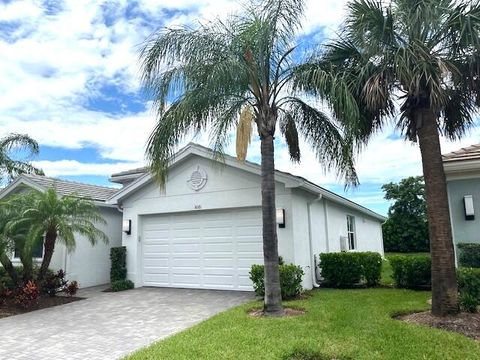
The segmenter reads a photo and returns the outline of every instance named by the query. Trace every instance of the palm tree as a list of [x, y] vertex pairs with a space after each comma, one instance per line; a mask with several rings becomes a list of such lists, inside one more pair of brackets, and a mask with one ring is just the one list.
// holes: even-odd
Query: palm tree
[[[54, 188], [44, 192], [34, 191], [19, 195], [21, 201], [24, 206], [18, 218], [11, 220], [6, 227], [11, 231], [28, 226], [27, 245], [30, 249], [37, 240], [44, 237], [44, 254], [37, 280], [42, 281], [49, 267], [57, 241], [64, 244], [69, 252], [74, 250], [76, 245], [75, 234], [83, 235], [92, 245], [96, 245], [98, 238], [108, 244], [108, 237], [101, 231], [97, 229], [96, 225], [106, 223], [93, 201], [73, 196], [59, 197]], [[18, 198], [12, 200], [18, 202]]]
[[18, 275], [16, 270], [12, 263], [10, 257], [7, 255], [13, 252], [15, 246], [12, 238], [7, 234], [6, 227], [7, 224], [10, 219], [10, 217], [5, 205], [5, 202], [0, 202], [0, 263], [3, 267], [16, 286], [18, 279]]
[[443, 135], [451, 139], [459, 139], [473, 122], [473, 116], [480, 103], [480, 1], [454, 0], [394, 0], [390, 1], [354, 0], [348, 4], [348, 15], [340, 33], [339, 39], [328, 44], [323, 55], [305, 66], [303, 74], [296, 85], [301, 88], [320, 92], [335, 86], [343, 91], [341, 99], [348, 99], [351, 106], [334, 108], [336, 115], [341, 119], [343, 110], [347, 109], [349, 113], [358, 112], [358, 121], [350, 122], [350, 127], [360, 144], [365, 142], [390, 119], [397, 114], [397, 126], [409, 141], [419, 142], [426, 188], [427, 212], [429, 226], [432, 262], [432, 314], [439, 316], [458, 312], [457, 288], [454, 255], [445, 177], [443, 169], [439, 136]]
[[41, 170], [37, 169], [27, 162], [12, 158], [11, 152], [26, 152], [26, 159], [29, 159], [33, 155], [38, 154], [39, 150], [38, 143], [27, 135], [17, 134], [10, 134], [0, 139], [0, 184], [6, 174], [10, 180], [19, 174], [24, 173], [34, 173], [42, 175], [44, 174]]
[[344, 140], [340, 131], [328, 117], [291, 89], [299, 55], [295, 43], [295, 32], [299, 29], [304, 11], [303, 0], [264, 0], [251, 2], [242, 12], [223, 21], [219, 20], [194, 27], [165, 28], [154, 34], [146, 43], [141, 52], [142, 81], [153, 101], [158, 120], [157, 124], [147, 143], [147, 154], [152, 170], [163, 187], [165, 182], [168, 164], [177, 146], [187, 135], [201, 131], [209, 131], [214, 153], [221, 158], [233, 129], [237, 129], [237, 158], [244, 161], [254, 124], [261, 141], [261, 179], [264, 263], [265, 267], [265, 289], [264, 310], [267, 315], [283, 315], [279, 278], [278, 251], [275, 217], [274, 142], [277, 125], [286, 141], [292, 161], [300, 162], [299, 133], [311, 145], [321, 163], [345, 176], [348, 183], [355, 183], [356, 179], [348, 145]]

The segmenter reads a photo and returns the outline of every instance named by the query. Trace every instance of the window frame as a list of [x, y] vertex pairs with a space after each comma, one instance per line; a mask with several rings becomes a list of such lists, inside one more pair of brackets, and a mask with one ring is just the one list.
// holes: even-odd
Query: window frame
[[[350, 214], [346, 214], [347, 224], [347, 242], [348, 250], [351, 251], [355, 251], [357, 248], [356, 224], [355, 216]], [[352, 236], [352, 239], [349, 237]]]

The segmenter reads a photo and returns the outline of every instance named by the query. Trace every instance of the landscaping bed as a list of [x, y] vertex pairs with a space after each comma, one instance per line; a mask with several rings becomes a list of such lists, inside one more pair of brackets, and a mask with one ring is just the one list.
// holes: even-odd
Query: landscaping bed
[[85, 299], [80, 297], [64, 296], [57, 296], [53, 297], [49, 296], [40, 296], [36, 304], [31, 307], [27, 309], [21, 307], [16, 304], [13, 299], [9, 299], [5, 300], [3, 304], [0, 304], [0, 318], [21, 314], [37, 310], [65, 304]]
[[477, 340], [480, 340], [480, 313], [461, 313], [455, 316], [439, 317], [435, 317], [428, 311], [422, 312], [402, 315], [395, 318], [410, 323], [425, 325], [444, 330], [456, 332]]

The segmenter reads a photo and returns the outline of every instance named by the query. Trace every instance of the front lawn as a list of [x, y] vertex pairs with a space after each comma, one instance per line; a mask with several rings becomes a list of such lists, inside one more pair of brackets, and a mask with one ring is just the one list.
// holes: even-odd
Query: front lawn
[[391, 318], [392, 314], [426, 309], [430, 293], [396, 289], [372, 289], [344, 290], [324, 289], [311, 292], [311, 296], [305, 299], [286, 303], [287, 306], [300, 307], [308, 311], [305, 315], [289, 318], [251, 318], [246, 312], [254, 306], [261, 306], [260, 302], [247, 304], [222, 313], [192, 328], [153, 345], [132, 355], [129, 359], [287, 359], [295, 351], [320, 353], [325, 356], [320, 359], [480, 359], [480, 344], [470, 339], [458, 334], [405, 323]]

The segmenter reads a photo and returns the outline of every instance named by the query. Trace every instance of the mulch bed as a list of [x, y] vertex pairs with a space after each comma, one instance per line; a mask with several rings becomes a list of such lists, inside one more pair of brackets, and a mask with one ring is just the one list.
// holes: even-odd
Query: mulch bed
[[[284, 308], [284, 313], [283, 317], [290, 317], [302, 315], [306, 313], [306, 311], [301, 309], [288, 308]], [[264, 317], [265, 315], [263, 309], [253, 309], [249, 311], [248, 310], [248, 314], [253, 317]]]
[[12, 299], [6, 300], [6, 303], [0, 304], [0, 318], [21, 314], [37, 310], [65, 304], [85, 299], [80, 297], [58, 296], [53, 297], [47, 296], [43, 296], [38, 299], [38, 304], [33, 307], [28, 309], [24, 309], [15, 304]]
[[459, 333], [476, 340], [480, 341], [480, 313], [461, 313], [455, 316], [439, 317], [433, 316], [429, 310], [425, 312], [421, 312], [397, 316], [396, 319], [397, 319], [411, 323], [425, 325], [436, 328]]

